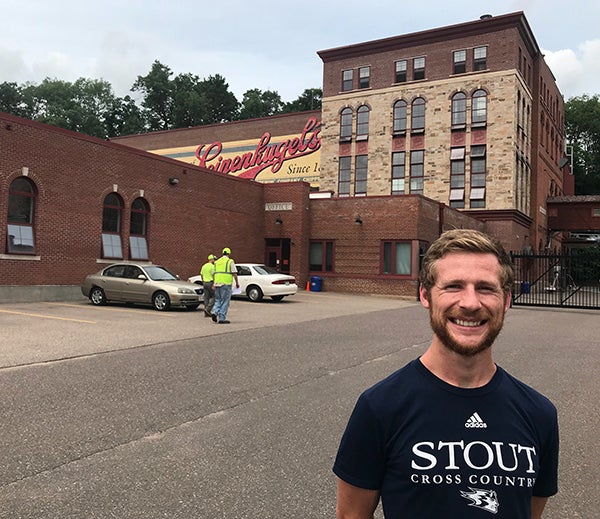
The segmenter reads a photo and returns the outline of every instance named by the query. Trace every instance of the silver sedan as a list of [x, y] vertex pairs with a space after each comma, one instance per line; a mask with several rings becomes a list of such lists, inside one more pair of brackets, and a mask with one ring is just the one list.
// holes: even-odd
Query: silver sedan
[[164, 267], [156, 265], [145, 265], [129, 263], [118, 263], [109, 266], [96, 273], [86, 277], [81, 287], [83, 295], [89, 298], [93, 305], [103, 305], [110, 301], [116, 301], [130, 303], [150, 304], [157, 310], [162, 311], [167, 310], [171, 307], [184, 307], [191, 310], [197, 309], [200, 304], [200, 298], [202, 291], [197, 285], [184, 281]]

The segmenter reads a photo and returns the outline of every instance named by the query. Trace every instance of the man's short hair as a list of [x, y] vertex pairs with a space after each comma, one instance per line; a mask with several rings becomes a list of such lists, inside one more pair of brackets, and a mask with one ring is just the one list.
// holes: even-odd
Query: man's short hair
[[436, 281], [437, 272], [435, 266], [436, 262], [447, 254], [457, 252], [490, 253], [496, 256], [500, 265], [500, 282], [503, 292], [507, 293], [512, 290], [514, 281], [514, 272], [511, 258], [498, 239], [480, 231], [469, 229], [454, 229], [445, 232], [431, 244], [424, 256], [419, 277], [419, 281], [429, 294]]

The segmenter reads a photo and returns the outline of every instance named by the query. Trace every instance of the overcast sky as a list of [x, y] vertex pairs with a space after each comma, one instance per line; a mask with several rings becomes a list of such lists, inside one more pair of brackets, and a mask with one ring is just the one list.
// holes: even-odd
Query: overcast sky
[[483, 14], [499, 15], [523, 10], [565, 98], [586, 94], [600, 94], [600, 2], [596, 0], [489, 0], [485, 2], [426, 0], [403, 2], [396, 0], [324, 0], [320, 1], [228, 0], [101, 0], [0, 0], [0, 82], [39, 83], [45, 78], [73, 81], [81, 77], [109, 81], [118, 97], [127, 95], [137, 76], [145, 76], [156, 59], [176, 73], [191, 73], [203, 78], [216, 74], [222, 75], [240, 102], [246, 89], [277, 90], [284, 101], [292, 101], [308, 88], [321, 87], [322, 63], [316, 51], [475, 20]]

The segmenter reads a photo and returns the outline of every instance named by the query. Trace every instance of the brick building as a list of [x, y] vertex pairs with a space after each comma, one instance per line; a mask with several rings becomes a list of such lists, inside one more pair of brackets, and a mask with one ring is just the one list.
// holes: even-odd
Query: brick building
[[545, 203], [548, 196], [571, 194], [563, 192], [563, 172], [559, 164], [564, 155], [563, 100], [523, 13], [519, 12], [500, 16], [483, 16], [476, 21], [318, 52], [324, 63], [322, 118], [321, 188], [345, 197], [420, 194], [466, 212], [486, 223], [489, 231], [499, 236], [510, 249], [545, 248], [549, 237]]
[[561, 237], [548, 226], [546, 198], [572, 194], [572, 182], [563, 182], [563, 101], [522, 12], [319, 52], [324, 64], [322, 111], [123, 137], [107, 142], [0, 113], [0, 244], [0, 301], [58, 298], [76, 294], [84, 276], [119, 258], [167, 265], [184, 278], [196, 273], [205, 256], [229, 245], [236, 260], [264, 262], [295, 275], [301, 288], [311, 276], [321, 276], [323, 289], [413, 297], [416, 293], [420, 255], [443, 230], [456, 227], [477, 228], [496, 234], [509, 249], [556, 247]]

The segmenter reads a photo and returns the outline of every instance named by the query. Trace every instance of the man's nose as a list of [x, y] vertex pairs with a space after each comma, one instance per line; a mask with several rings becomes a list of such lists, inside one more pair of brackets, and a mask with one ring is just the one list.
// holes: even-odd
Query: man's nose
[[460, 305], [464, 308], [470, 309], [472, 310], [481, 308], [481, 303], [480, 299], [479, 294], [475, 287], [467, 285], [469, 286], [464, 287], [461, 293]]

